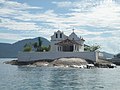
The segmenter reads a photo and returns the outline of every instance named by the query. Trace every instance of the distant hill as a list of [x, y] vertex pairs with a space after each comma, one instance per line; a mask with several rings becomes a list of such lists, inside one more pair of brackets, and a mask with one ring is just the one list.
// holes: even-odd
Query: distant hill
[[114, 58], [114, 54], [109, 53], [105, 52], [101, 52], [103, 55], [103, 59], [107, 59]]
[[[26, 39], [16, 42], [12, 44], [6, 43], [0, 43], [0, 58], [8, 58], [17, 57], [17, 55], [19, 51], [23, 51], [23, 48], [26, 43], [31, 43], [38, 42], [38, 38], [34, 38], [32, 39]], [[43, 45], [48, 47], [50, 44], [50, 42], [46, 39], [41, 37], [42, 42], [42, 46]]]

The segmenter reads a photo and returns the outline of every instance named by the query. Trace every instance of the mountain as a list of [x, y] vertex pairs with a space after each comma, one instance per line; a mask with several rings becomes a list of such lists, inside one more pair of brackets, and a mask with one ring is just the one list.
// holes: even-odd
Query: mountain
[[[23, 51], [23, 48], [26, 43], [31, 43], [38, 42], [38, 38], [34, 38], [32, 39], [26, 39], [16, 42], [12, 44], [6, 43], [0, 43], [0, 58], [8, 58], [17, 57], [17, 55], [19, 51]], [[43, 46], [47, 46], [47, 48], [50, 44], [50, 42], [46, 39], [42, 37], [41, 38], [42, 44]]]
[[109, 53], [105, 52], [101, 52], [103, 55], [103, 59], [107, 59], [114, 58], [114, 54]]

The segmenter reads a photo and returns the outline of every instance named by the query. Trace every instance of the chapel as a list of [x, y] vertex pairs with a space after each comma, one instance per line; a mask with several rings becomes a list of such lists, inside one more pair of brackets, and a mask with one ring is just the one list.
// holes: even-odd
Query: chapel
[[83, 52], [84, 50], [84, 44], [85, 40], [80, 36], [79, 38], [75, 33], [73, 29], [73, 32], [68, 36], [66, 36], [62, 31], [58, 30], [58, 31], [53, 33], [55, 34], [51, 36], [51, 51], [56, 52]]

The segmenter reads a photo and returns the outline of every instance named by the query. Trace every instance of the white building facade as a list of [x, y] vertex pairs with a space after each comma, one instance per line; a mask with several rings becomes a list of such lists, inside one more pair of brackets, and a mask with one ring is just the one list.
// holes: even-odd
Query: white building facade
[[53, 36], [51, 36], [51, 50], [49, 51], [56, 52], [83, 52], [84, 50], [84, 42], [85, 40], [84, 39], [80, 37], [80, 39], [74, 32], [74, 31], [68, 36], [67, 36], [62, 32], [59, 30], [56, 32], [55, 31]]

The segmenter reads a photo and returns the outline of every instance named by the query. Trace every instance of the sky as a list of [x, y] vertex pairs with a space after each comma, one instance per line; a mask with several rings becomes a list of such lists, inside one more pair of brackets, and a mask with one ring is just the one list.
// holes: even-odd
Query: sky
[[75, 31], [74, 31], [79, 37], [82, 36], [85, 40], [85, 44], [92, 45], [100, 45], [101, 47], [100, 51], [104, 51], [115, 54], [120, 53], [120, 0], [0, 0], [0, 43], [14, 43], [19, 40], [38, 37], [42, 37], [46, 38], [50, 41], [50, 36], [52, 36], [55, 31], [60, 30], [64, 32], [64, 34], [68, 35], [72, 33], [72, 30], [74, 27]]

